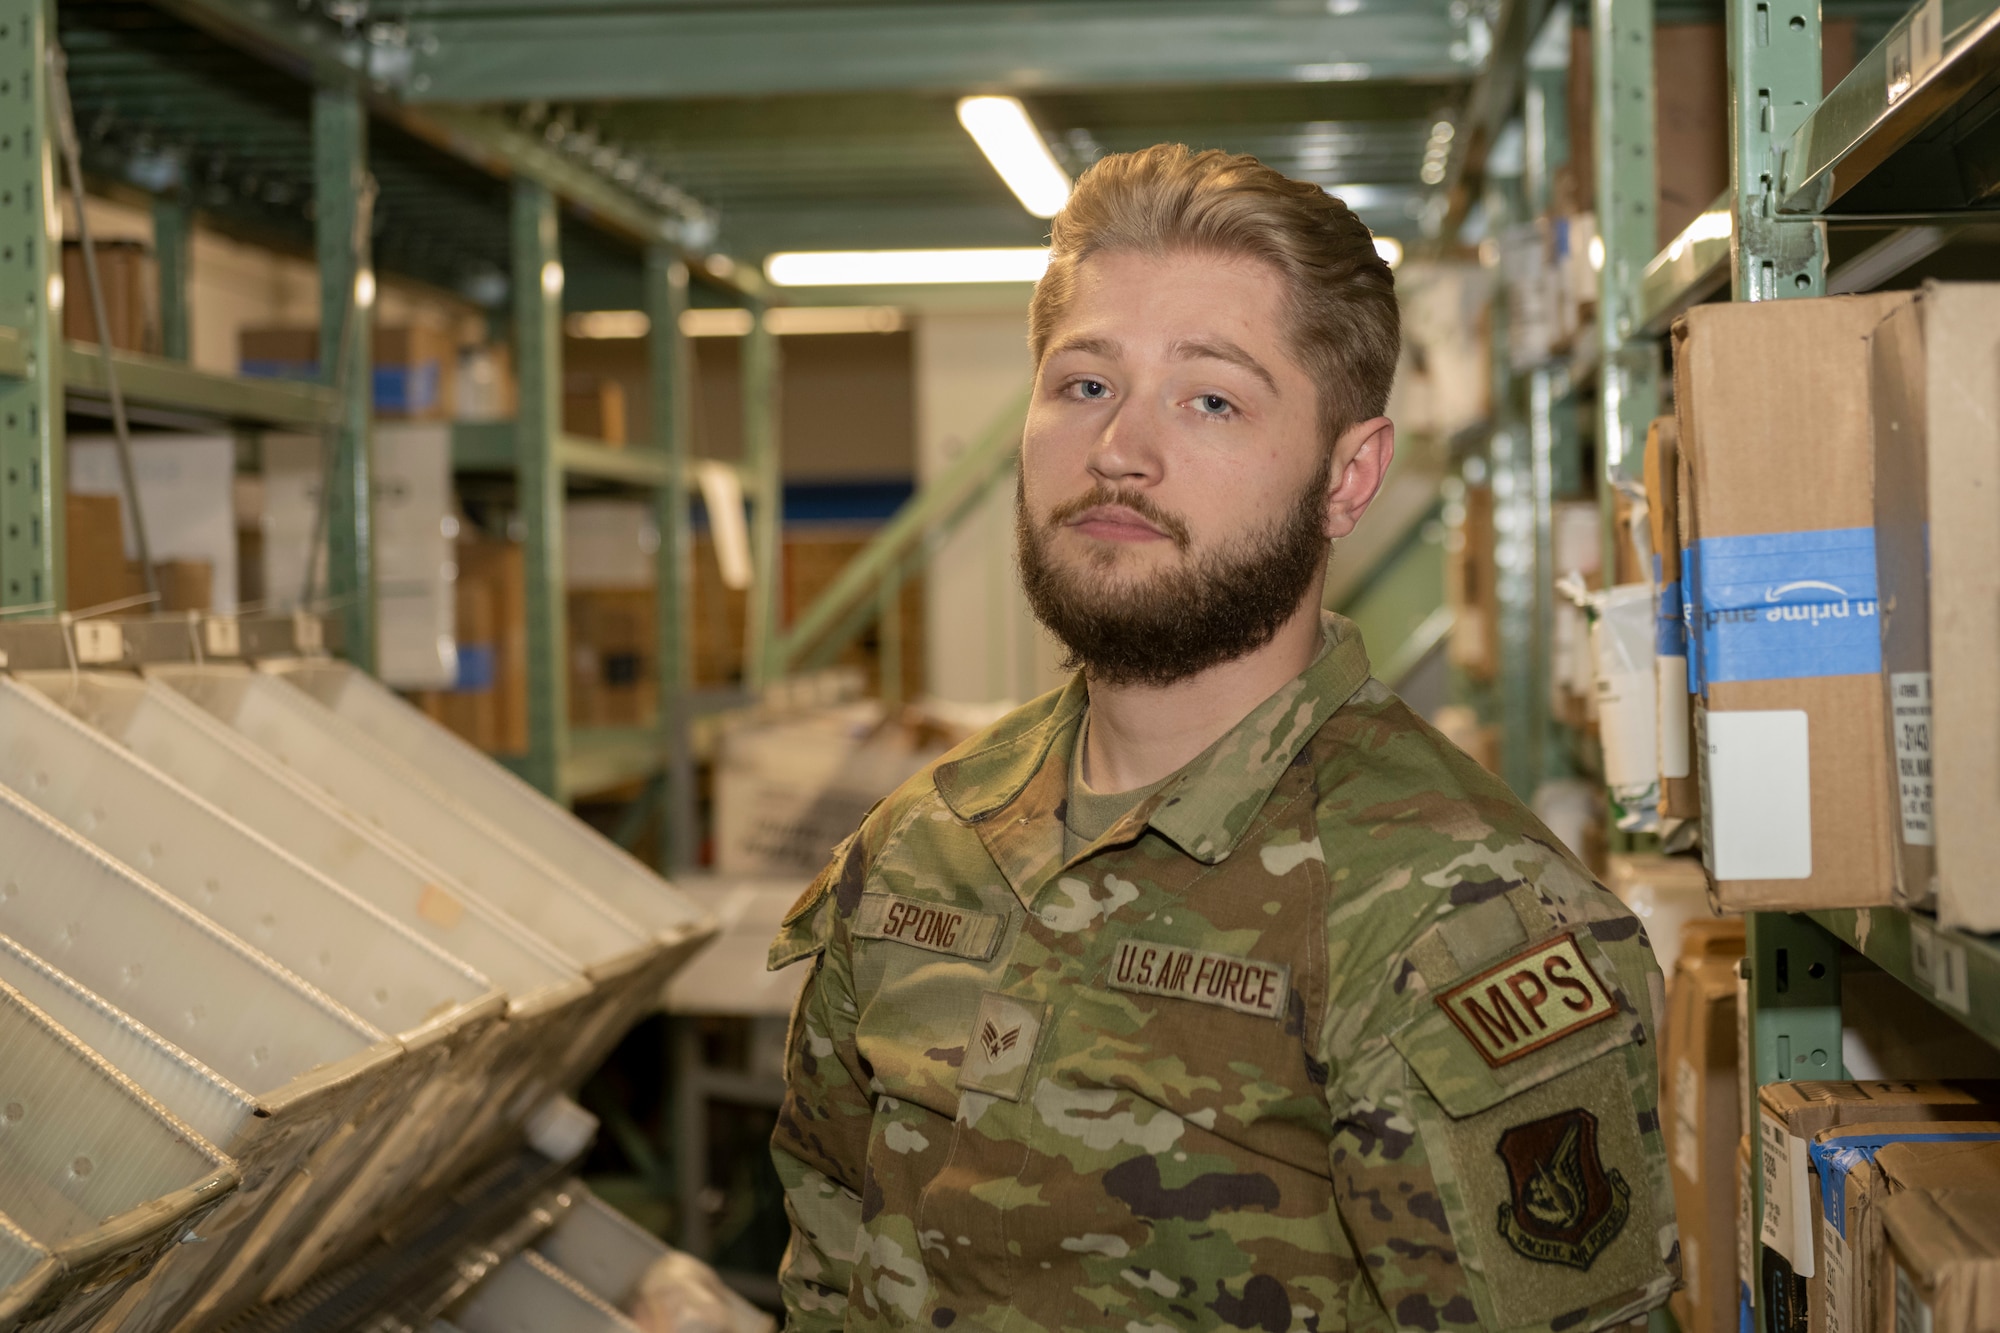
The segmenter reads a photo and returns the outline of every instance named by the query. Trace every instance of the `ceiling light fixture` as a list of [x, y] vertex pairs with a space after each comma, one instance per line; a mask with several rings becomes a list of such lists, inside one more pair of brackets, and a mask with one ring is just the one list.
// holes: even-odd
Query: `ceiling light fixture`
[[650, 332], [650, 318], [644, 310], [599, 310], [571, 313], [565, 319], [565, 332], [568, 337], [589, 340], [640, 339]]
[[1047, 248], [1026, 248], [935, 250], [794, 252], [772, 254], [765, 262], [766, 277], [775, 285], [787, 287], [844, 286], [886, 286], [916, 284], [1030, 283], [1038, 280], [1049, 262]]
[[1393, 237], [1377, 235], [1373, 239], [1373, 244], [1377, 254], [1388, 266], [1392, 271], [1398, 268], [1404, 256], [1404, 248], [1401, 242]]
[[[906, 314], [895, 306], [870, 306], [770, 307], [765, 314], [766, 326], [773, 335], [786, 336], [821, 334], [878, 334], [898, 332], [907, 327]], [[686, 337], [740, 337], [748, 334], [754, 322], [749, 311], [739, 307], [689, 309], [680, 315], [680, 330]]]
[[1010, 96], [969, 96], [960, 99], [956, 106], [959, 120], [1008, 187], [1032, 216], [1051, 219], [1067, 200], [1072, 182], [1053, 156], [1019, 100]]

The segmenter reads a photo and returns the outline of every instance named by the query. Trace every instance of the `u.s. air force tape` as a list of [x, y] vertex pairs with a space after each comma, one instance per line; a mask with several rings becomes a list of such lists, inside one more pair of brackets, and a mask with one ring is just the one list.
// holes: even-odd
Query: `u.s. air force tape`
[[1253, 1015], [1276, 1018], [1284, 1011], [1289, 973], [1289, 966], [1140, 940], [1125, 940], [1119, 944], [1108, 969], [1107, 982], [1112, 988], [1130, 992], [1176, 997], [1217, 1005]]
[[934, 952], [981, 961], [990, 957], [1005, 921], [1000, 914], [973, 911], [892, 894], [867, 894], [862, 899], [852, 932], [856, 937], [896, 941]]

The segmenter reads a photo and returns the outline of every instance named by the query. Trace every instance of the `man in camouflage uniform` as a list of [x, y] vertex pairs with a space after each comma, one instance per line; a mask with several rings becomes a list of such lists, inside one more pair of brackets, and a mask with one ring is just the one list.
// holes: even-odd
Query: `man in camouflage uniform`
[[788, 1094], [773, 1143], [794, 1232], [781, 1277], [791, 1328], [1077, 1330], [1601, 1329], [1663, 1304], [1680, 1262], [1656, 1104], [1660, 975], [1638, 925], [1516, 800], [1377, 683], [1352, 625], [1319, 611], [1328, 541], [1348, 533], [1378, 488], [1394, 444], [1384, 405], [1398, 345], [1392, 283], [1365, 230], [1340, 203], [1245, 159], [1170, 147], [1105, 159], [1081, 180], [1054, 229], [1052, 261], [1030, 315], [1038, 378], [1021, 460], [1021, 559], [1032, 606], [1082, 669], [1066, 688], [1019, 709], [903, 786], [871, 814], [785, 921], [770, 964], [813, 960], [788, 1041]]

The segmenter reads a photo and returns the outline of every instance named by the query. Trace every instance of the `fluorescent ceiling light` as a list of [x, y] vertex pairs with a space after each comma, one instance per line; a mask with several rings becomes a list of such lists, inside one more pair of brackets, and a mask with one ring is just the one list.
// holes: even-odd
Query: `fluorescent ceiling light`
[[754, 324], [753, 312], [739, 307], [699, 308], [685, 310], [679, 317], [680, 331], [686, 337], [740, 337], [748, 335]]
[[[828, 306], [824, 307], [774, 307], [767, 310], [764, 321], [772, 334], [783, 336], [822, 334], [874, 334], [898, 332], [908, 325], [903, 311], [893, 306]], [[740, 337], [749, 334], [753, 323], [750, 311], [740, 308], [703, 308], [684, 311], [680, 318], [681, 333], [688, 337]]]
[[1068, 196], [1071, 183], [1018, 99], [1008, 96], [968, 96], [957, 102], [958, 119], [1001, 177], [1031, 215], [1050, 219], [1061, 209]]
[[765, 262], [766, 277], [777, 286], [825, 286], [1037, 282], [1049, 262], [1047, 248], [1023, 248], [946, 250], [792, 252], [773, 254]]
[[639, 310], [602, 310], [573, 313], [565, 318], [565, 332], [568, 337], [591, 340], [640, 339], [650, 332], [650, 320], [646, 312]]
[[1404, 249], [1400, 241], [1393, 237], [1377, 235], [1373, 239], [1373, 244], [1378, 256], [1382, 258], [1391, 270], [1397, 269], [1403, 259]]

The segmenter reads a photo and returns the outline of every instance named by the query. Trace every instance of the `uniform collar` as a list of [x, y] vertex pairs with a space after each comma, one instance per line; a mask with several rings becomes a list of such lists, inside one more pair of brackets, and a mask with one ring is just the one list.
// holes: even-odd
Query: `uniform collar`
[[[1371, 668], [1357, 628], [1342, 616], [1322, 613], [1325, 647], [1312, 665], [1263, 702], [1134, 813], [1192, 857], [1211, 865], [1231, 853], [1283, 772], [1311, 736], [1366, 682]], [[1067, 788], [1068, 764], [1088, 695], [1080, 673], [1062, 689], [1011, 714], [975, 750], [937, 765], [933, 779], [942, 800], [960, 818], [979, 827], [981, 837], [1019, 894], [1060, 858], [1061, 826], [1047, 827]], [[1125, 820], [1097, 844], [1120, 840]]]

